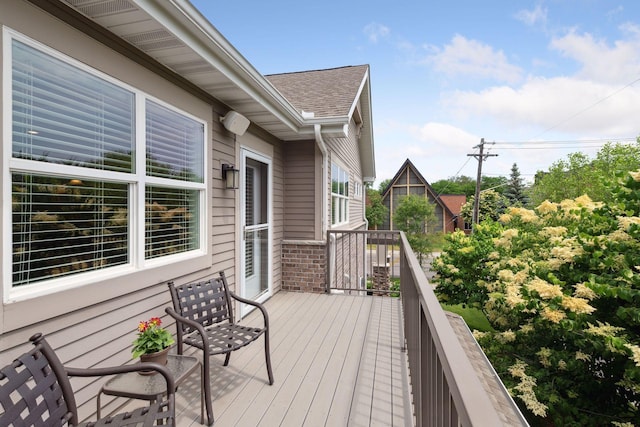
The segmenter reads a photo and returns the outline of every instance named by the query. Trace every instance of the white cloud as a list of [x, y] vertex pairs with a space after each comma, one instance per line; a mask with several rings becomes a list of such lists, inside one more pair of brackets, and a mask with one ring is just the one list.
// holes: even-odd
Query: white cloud
[[547, 16], [548, 12], [547, 8], [543, 8], [539, 3], [533, 10], [528, 10], [524, 9], [515, 14], [515, 18], [530, 26], [540, 25], [545, 26], [547, 21]]
[[430, 145], [428, 152], [431, 153], [434, 151], [439, 152], [451, 152], [452, 150], [457, 152], [468, 151], [470, 147], [479, 142], [478, 137], [452, 125], [445, 123], [430, 122], [420, 126], [413, 126], [409, 127], [409, 132], [420, 141]]
[[612, 19], [614, 17], [618, 15], [621, 15], [624, 11], [624, 10], [623, 6], [620, 5], [613, 9], [612, 9], [605, 14], [605, 15], [608, 19]]
[[363, 31], [364, 33], [372, 43], [377, 43], [381, 39], [386, 37], [390, 34], [390, 30], [387, 26], [374, 22], [372, 22], [364, 27]]
[[611, 46], [604, 40], [597, 40], [591, 35], [587, 33], [579, 34], [575, 31], [571, 31], [562, 37], [554, 38], [550, 44], [550, 48], [559, 52], [565, 57], [575, 60], [581, 67], [578, 77], [599, 82], [623, 85], [638, 77], [638, 71], [640, 67], [640, 31], [636, 25], [627, 24], [620, 28], [630, 36], [624, 40], [618, 40]]
[[553, 129], [558, 131], [597, 135], [599, 137], [633, 137], [638, 134], [637, 107], [640, 103], [640, 89], [629, 87], [623, 90], [617, 87], [596, 82], [566, 77], [549, 78], [532, 78], [519, 88], [513, 88], [505, 86], [493, 87], [478, 92], [460, 91], [453, 93], [448, 100], [448, 105], [457, 112], [469, 117], [490, 117], [503, 124], [506, 133], [514, 129], [537, 129], [541, 131]]
[[467, 169], [462, 174], [474, 173], [475, 164], [468, 160], [467, 153], [473, 152], [473, 147], [479, 143], [480, 138], [450, 124], [435, 122], [431, 122], [420, 125], [410, 124], [387, 120], [377, 124], [375, 130], [377, 138], [384, 138], [389, 140], [387, 144], [376, 145], [376, 156], [378, 160], [376, 165], [377, 175], [379, 180], [393, 177], [398, 169], [408, 157], [429, 182], [455, 175], [463, 165], [467, 163]]
[[468, 39], [460, 35], [455, 35], [449, 44], [439, 51], [427, 58], [427, 63], [432, 64], [436, 70], [448, 75], [459, 76], [469, 76], [510, 83], [515, 83], [521, 79], [522, 70], [518, 67], [509, 63], [503, 51], [496, 51], [490, 46], [475, 40]]

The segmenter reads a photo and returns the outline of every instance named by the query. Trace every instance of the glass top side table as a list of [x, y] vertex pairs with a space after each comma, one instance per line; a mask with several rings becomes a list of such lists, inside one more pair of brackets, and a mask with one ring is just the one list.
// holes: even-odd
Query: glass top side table
[[[166, 391], [166, 383], [163, 375], [141, 375], [136, 372], [115, 375], [106, 382], [98, 393], [97, 400], [97, 416], [100, 420], [101, 403], [100, 399], [102, 394], [144, 400], [148, 400], [152, 402], [159, 400]], [[202, 365], [196, 357], [179, 355], [169, 353], [166, 367], [173, 374], [175, 382], [176, 388], [196, 369], [200, 368], [201, 419], [200, 422], [204, 425], [204, 408], [206, 404], [208, 425], [213, 424], [213, 417], [210, 396], [205, 396], [204, 375]]]

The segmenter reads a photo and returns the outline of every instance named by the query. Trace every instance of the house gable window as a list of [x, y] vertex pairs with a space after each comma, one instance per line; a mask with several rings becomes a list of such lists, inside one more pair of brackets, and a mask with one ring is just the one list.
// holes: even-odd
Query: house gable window
[[61, 288], [88, 283], [107, 274], [123, 274], [205, 251], [203, 227], [204, 215], [199, 214], [206, 192], [204, 171], [206, 123], [73, 60], [11, 32], [5, 31], [5, 62], [11, 66], [6, 87], [10, 87], [11, 103], [4, 109], [12, 145], [5, 144], [5, 157], [9, 158], [4, 174], [6, 200], [11, 195], [12, 211], [5, 210], [4, 226], [11, 238], [12, 258], [9, 266], [5, 260], [5, 283], [10, 283], [4, 295], [23, 289]]
[[349, 175], [347, 171], [335, 163], [332, 163], [331, 176], [331, 225], [334, 226], [340, 225], [348, 223], [349, 193]]

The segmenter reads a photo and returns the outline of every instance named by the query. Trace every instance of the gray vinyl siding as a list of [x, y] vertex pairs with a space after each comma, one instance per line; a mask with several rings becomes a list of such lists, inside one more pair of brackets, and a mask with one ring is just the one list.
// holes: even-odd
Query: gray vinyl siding
[[[115, 53], [107, 47], [53, 18], [25, 1], [0, 1], [0, 23], [81, 61], [155, 97], [206, 121], [208, 129], [208, 182], [211, 187], [206, 209], [202, 212], [209, 217], [210, 250], [207, 258], [196, 264], [186, 262], [173, 264], [130, 276], [125, 276], [15, 303], [2, 304], [0, 308], [0, 366], [8, 363], [21, 352], [29, 348], [28, 337], [37, 332], [44, 332], [64, 364], [84, 368], [125, 364], [131, 360], [131, 343], [135, 337], [138, 321], [161, 315], [172, 331], [174, 323], [164, 316], [164, 308], [171, 303], [166, 281], [183, 282], [205, 278], [220, 270], [225, 270], [232, 285], [236, 284], [235, 203], [236, 192], [222, 189], [220, 158], [235, 161], [236, 152], [234, 136], [223, 129], [218, 119], [221, 112], [214, 112], [213, 107], [132, 61]], [[81, 419], [91, 416], [96, 410], [95, 396], [105, 379], [74, 378], [72, 384], [75, 391]], [[280, 154], [274, 161], [275, 212], [281, 212], [282, 186], [282, 160]], [[105, 398], [103, 404], [106, 411], [113, 409], [110, 398]], [[282, 232], [275, 232], [274, 246], [278, 248]], [[274, 268], [274, 279], [279, 283], [279, 268]], [[2, 100], [11, 95], [2, 92]], [[276, 227], [281, 227], [281, 221], [276, 220]], [[2, 140], [7, 145], [12, 141]]]
[[286, 188], [286, 196], [284, 200], [284, 238], [288, 240], [309, 240], [316, 239], [316, 214], [317, 210], [316, 201], [316, 150], [314, 141], [303, 141], [284, 144], [284, 161], [287, 166], [284, 176]]
[[273, 219], [272, 264], [272, 284], [274, 293], [279, 291], [282, 286], [282, 242], [284, 235], [286, 221], [285, 216], [285, 164], [287, 164], [284, 158], [284, 144], [278, 142], [274, 147], [272, 167], [273, 167], [273, 186], [272, 190], [273, 204]]
[[[362, 173], [356, 123], [351, 119], [347, 138], [334, 138], [328, 139], [327, 144], [331, 153], [331, 161], [335, 161], [348, 169], [349, 175], [349, 223], [338, 228], [352, 229], [361, 226], [364, 220], [363, 208], [364, 200], [364, 196], [359, 199], [354, 198], [355, 189], [354, 184], [356, 180], [362, 182]], [[328, 207], [331, 208], [330, 190], [329, 195]], [[330, 180], [329, 176], [329, 185], [331, 185]], [[329, 210], [329, 219], [331, 217]]]
[[[232, 289], [236, 289], [239, 255], [237, 213], [239, 191], [224, 189], [221, 177], [221, 164], [228, 162], [238, 165], [239, 146], [234, 135], [224, 129], [218, 118], [225, 113], [217, 100], [205, 101], [202, 93], [191, 93], [142, 65], [144, 59], [126, 58], [69, 25], [54, 18], [25, 0], [0, 0], [0, 23], [77, 60], [157, 99], [189, 113], [207, 123], [207, 170], [208, 199], [202, 213], [208, 217], [207, 229], [202, 231], [210, 237], [207, 254], [196, 259], [167, 265], [47, 295], [0, 305], [0, 366], [9, 363], [15, 356], [29, 348], [28, 338], [36, 332], [44, 333], [65, 365], [83, 368], [118, 365], [131, 361], [130, 351], [139, 321], [160, 315], [172, 331], [174, 323], [164, 316], [164, 308], [171, 304], [166, 282], [172, 280], [178, 283], [204, 279], [224, 269]], [[273, 251], [273, 290], [277, 293], [282, 283], [281, 252], [282, 241], [290, 232], [314, 239], [319, 228], [319, 185], [320, 168], [319, 153], [313, 141], [300, 144], [301, 152], [288, 154], [289, 145], [263, 136], [273, 147]], [[105, 379], [74, 378], [72, 384], [75, 390], [81, 420], [91, 416], [96, 410], [95, 396]], [[330, 141], [330, 151], [349, 167], [350, 179], [361, 175], [355, 128], [352, 124], [349, 138]], [[309, 194], [303, 196], [303, 188], [297, 195], [305, 201], [310, 200], [304, 214], [289, 225], [289, 203], [296, 203], [296, 197], [291, 198], [289, 183], [302, 181]], [[361, 208], [351, 199], [351, 221], [361, 223]], [[289, 159], [300, 162], [301, 168], [289, 175]], [[103, 398], [105, 412], [114, 409], [111, 398]], [[0, 85], [1, 99], [6, 100], [11, 95], [2, 92], [6, 85]], [[302, 171], [308, 164], [311, 173], [301, 179]], [[4, 135], [4, 118], [0, 123], [0, 135]], [[0, 239], [7, 241], [11, 237], [0, 235]], [[0, 62], [0, 73], [6, 68]], [[3, 139], [3, 145], [12, 142]], [[353, 183], [349, 190], [353, 195]]]

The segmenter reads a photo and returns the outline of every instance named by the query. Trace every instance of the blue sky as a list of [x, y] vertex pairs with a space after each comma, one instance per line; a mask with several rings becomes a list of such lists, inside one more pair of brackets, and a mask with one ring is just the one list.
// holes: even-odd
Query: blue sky
[[408, 157], [429, 182], [458, 175], [476, 176], [477, 160], [468, 156], [483, 137], [492, 155], [483, 165], [484, 174], [508, 176], [515, 162], [526, 180], [571, 152], [580, 151], [593, 155], [606, 141], [630, 142], [640, 135], [640, 3], [636, 0], [527, 0], [495, 1], [461, 0], [454, 2], [355, 0], [308, 2], [283, 0], [243, 2], [191, 1], [261, 74], [268, 74], [370, 64], [371, 76], [377, 181], [392, 177]]

